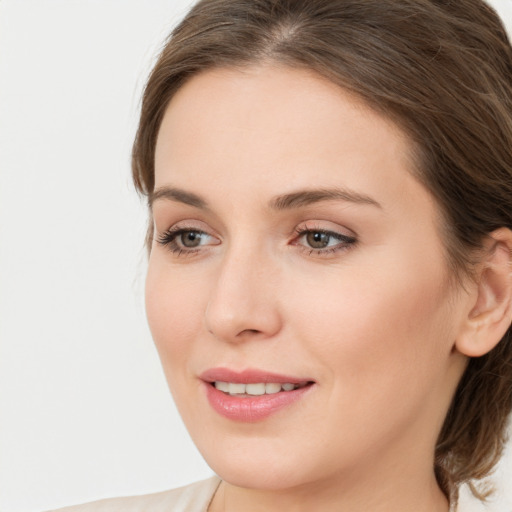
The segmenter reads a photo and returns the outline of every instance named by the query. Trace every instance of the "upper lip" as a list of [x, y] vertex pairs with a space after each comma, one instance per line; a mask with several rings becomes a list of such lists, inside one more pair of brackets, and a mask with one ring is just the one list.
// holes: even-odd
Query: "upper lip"
[[200, 376], [202, 380], [210, 383], [215, 381], [247, 384], [252, 383], [277, 383], [286, 384], [284, 383], [299, 384], [312, 382], [312, 379], [286, 375], [266, 371], [257, 369], [248, 369], [241, 371], [237, 371], [227, 368], [219, 367], [209, 369], [203, 372]]

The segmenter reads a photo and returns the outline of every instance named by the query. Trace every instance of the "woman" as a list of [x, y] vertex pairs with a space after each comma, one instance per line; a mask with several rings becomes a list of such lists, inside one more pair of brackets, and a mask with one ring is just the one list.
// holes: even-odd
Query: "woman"
[[171, 391], [194, 442], [219, 478], [158, 495], [105, 501], [79, 510], [181, 510], [218, 512], [266, 510], [455, 511], [459, 484], [470, 482], [476, 496], [484, 498], [484, 490], [473, 484], [488, 475], [501, 455], [512, 396], [512, 276], [512, 50], [497, 15], [483, 1], [403, 0], [202, 0], [172, 34], [148, 80], [133, 155], [133, 177], [138, 190], [148, 198], [151, 220], [148, 235], [149, 264], [146, 291], [148, 320]]

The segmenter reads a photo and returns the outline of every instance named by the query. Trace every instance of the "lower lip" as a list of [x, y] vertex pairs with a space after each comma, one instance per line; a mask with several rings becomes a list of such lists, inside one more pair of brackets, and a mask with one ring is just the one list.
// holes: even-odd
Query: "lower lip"
[[255, 422], [263, 420], [273, 414], [301, 399], [304, 395], [310, 391], [313, 385], [309, 383], [307, 386], [290, 391], [282, 391], [278, 393], [247, 397], [232, 396], [216, 389], [211, 383], [205, 383], [207, 397], [210, 404], [215, 411], [221, 415], [231, 420], [241, 422]]

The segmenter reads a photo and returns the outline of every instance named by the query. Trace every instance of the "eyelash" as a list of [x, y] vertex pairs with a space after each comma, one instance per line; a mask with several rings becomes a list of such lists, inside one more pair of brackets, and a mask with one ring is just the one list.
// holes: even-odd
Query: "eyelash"
[[170, 250], [174, 254], [181, 256], [193, 254], [199, 251], [199, 248], [185, 248], [178, 245], [175, 239], [186, 233], [197, 233], [195, 234], [210, 236], [205, 232], [193, 227], [173, 227], [164, 232], [158, 237], [157, 242]]
[[[295, 228], [296, 240], [293, 244], [309, 255], [322, 256], [327, 256], [340, 251], [346, 251], [357, 243], [357, 239], [355, 237], [328, 230], [322, 228], [310, 227], [306, 226], [305, 228]], [[297, 243], [300, 239], [311, 233], [320, 234], [325, 235], [338, 241], [339, 242], [335, 246], [321, 249], [318, 249]]]
[[[296, 236], [292, 244], [309, 255], [322, 256], [327, 256], [340, 251], [344, 251], [355, 245], [358, 241], [355, 237], [324, 229], [306, 226], [305, 228], [296, 228], [295, 231]], [[199, 235], [212, 236], [205, 232], [193, 227], [173, 227], [164, 232], [157, 238], [157, 242], [170, 250], [170, 252], [179, 257], [194, 254], [200, 251], [200, 246], [197, 248], [185, 248], [179, 245], [176, 241], [177, 238], [186, 233], [194, 233]], [[302, 238], [312, 233], [321, 234], [337, 240], [339, 243], [332, 247], [318, 249], [297, 243]]]

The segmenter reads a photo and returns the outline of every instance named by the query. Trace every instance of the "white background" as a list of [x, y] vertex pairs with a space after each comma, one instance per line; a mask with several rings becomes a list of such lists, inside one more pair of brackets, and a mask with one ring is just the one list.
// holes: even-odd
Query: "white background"
[[[191, 443], [173, 405], [146, 325], [143, 306], [145, 210], [132, 188], [129, 173], [129, 152], [135, 129], [141, 89], [161, 42], [192, 2], [187, 0], [0, 0], [0, 497], [0, 512], [31, 512], [110, 496], [145, 493], [178, 486], [212, 474]], [[497, 478], [499, 487], [497, 512], [512, 511], [512, 492], [504, 483], [512, 480], [512, 458], [509, 454], [501, 465]], [[512, 28], [512, 0], [493, 1]]]

